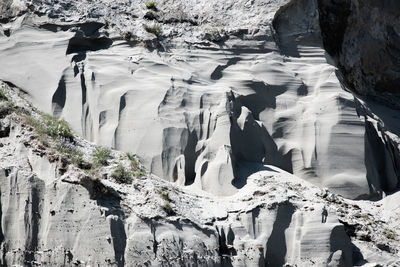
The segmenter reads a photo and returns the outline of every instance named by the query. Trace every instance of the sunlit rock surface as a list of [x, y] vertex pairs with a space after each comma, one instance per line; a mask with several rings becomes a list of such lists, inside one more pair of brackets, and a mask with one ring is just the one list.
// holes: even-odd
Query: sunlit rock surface
[[[272, 166], [286, 177], [299, 177], [308, 182], [303, 191], [314, 185], [349, 199], [379, 199], [398, 190], [400, 173], [399, 138], [400, 113], [396, 108], [398, 66], [396, 10], [393, 1], [373, 2], [316, 0], [194, 1], [158, 1], [156, 10], [147, 9], [144, 1], [42, 1], [8, 0], [0, 3], [0, 79], [21, 90], [25, 97], [41, 110], [68, 121], [77, 134], [91, 142], [118, 150], [137, 154], [149, 171], [163, 179], [160, 183], [219, 200], [229, 202], [253, 187], [264, 187]], [[129, 232], [130, 227], [144, 230], [139, 236], [152, 236], [147, 264], [159, 264], [163, 257], [158, 251], [153, 230], [160, 226], [159, 234], [173, 232], [173, 240], [184, 240], [173, 258], [192, 250], [204, 255], [198, 265], [218, 265], [222, 264], [279, 266], [284, 264], [348, 266], [383, 261], [393, 263], [390, 250], [383, 256], [363, 243], [354, 245], [348, 237], [350, 225], [340, 224], [336, 217], [329, 216], [328, 224], [320, 226], [320, 212], [323, 205], [315, 204], [315, 210], [304, 217], [300, 211], [303, 206], [290, 202], [270, 209], [244, 206], [240, 209], [213, 207], [224, 222], [219, 226], [216, 214], [210, 230], [199, 229], [181, 222], [144, 222], [134, 216], [121, 214], [122, 207], [106, 215], [93, 212], [94, 222], [86, 237], [75, 237], [61, 242], [88, 264], [103, 262], [120, 265], [138, 264], [135, 253], [126, 249], [132, 245], [142, 249], [148, 245], [136, 243], [136, 234]], [[43, 241], [43, 249], [55, 246], [56, 235], [49, 237], [43, 231], [53, 232], [51, 218], [47, 215], [40, 220], [33, 215], [20, 215], [24, 205], [15, 204], [15, 199], [2, 197], [2, 213], [10, 222], [3, 222], [4, 240], [14, 240], [2, 245], [8, 262], [32, 261], [24, 252], [13, 260], [9, 248], [35, 250]], [[1, 189], [6, 195], [18, 186], [30, 198], [61, 199], [71, 190], [80, 189], [71, 195], [72, 207], [89, 198], [80, 185], [64, 184], [61, 193], [50, 190], [58, 177], [32, 170], [39, 180], [29, 173], [24, 176], [15, 168], [2, 174]], [[102, 236], [105, 230], [118, 240], [111, 248], [99, 245], [103, 251], [91, 251], [90, 255], [101, 254], [102, 259], [88, 256], [89, 246], [76, 240]], [[83, 208], [85, 214], [77, 225], [90, 220], [87, 216], [101, 204], [92, 202]], [[61, 249], [51, 257], [49, 263], [58, 264], [66, 253]], [[15, 224], [22, 217], [31, 219], [19, 230], [14, 230]], [[47, 212], [47, 207], [36, 204], [32, 214]], [[17, 150], [11, 142], [9, 149], [23, 157], [31, 152]], [[144, 30], [158, 25], [161, 30], [155, 35]], [[189, 229], [176, 236], [170, 227]], [[224, 210], [235, 212], [236, 220], [225, 216]], [[190, 238], [194, 235], [207, 242], [200, 243]], [[41, 181], [47, 179], [51, 185], [48, 189]], [[66, 203], [60, 203], [60, 210], [68, 209]], [[32, 183], [41, 188], [30, 192]], [[388, 201], [383, 207], [393, 207], [393, 201]], [[28, 227], [29, 231], [22, 236], [18, 234]], [[267, 198], [261, 198], [258, 203], [268, 203]], [[201, 202], [203, 209], [213, 204]], [[258, 177], [260, 183], [253, 184], [254, 177]], [[67, 221], [62, 230], [72, 225]], [[314, 242], [321, 250], [317, 254]], [[74, 203], [74, 194], [80, 195]], [[283, 198], [288, 194], [282, 189]], [[100, 221], [107, 216], [107, 223]]]

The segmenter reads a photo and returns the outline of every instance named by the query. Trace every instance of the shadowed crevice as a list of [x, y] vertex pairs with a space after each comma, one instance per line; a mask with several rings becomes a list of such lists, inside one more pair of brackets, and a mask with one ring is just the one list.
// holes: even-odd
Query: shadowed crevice
[[30, 266], [31, 262], [35, 260], [35, 253], [38, 249], [38, 240], [41, 210], [40, 209], [40, 203], [43, 197], [42, 194], [42, 189], [45, 187], [44, 182], [38, 179], [34, 176], [29, 178], [29, 181], [33, 185], [30, 189], [30, 195], [28, 199], [25, 203], [24, 221], [26, 236], [24, 256], [24, 259], [28, 266]]
[[117, 217], [118, 218], [112, 218], [110, 221], [110, 227], [111, 235], [113, 240], [113, 244], [115, 256], [115, 258], [118, 267], [121, 267], [125, 265], [125, 259], [124, 257], [126, 245], [126, 239], [127, 239], [124, 227], [124, 223], [121, 219]]
[[398, 166], [397, 162], [398, 158], [397, 154], [392, 146], [390, 142], [384, 134], [378, 132], [373, 124], [366, 120], [365, 123], [365, 133], [364, 137], [365, 143], [365, 164], [367, 172], [367, 178], [370, 189], [370, 194], [375, 195], [377, 194], [382, 195], [382, 191], [389, 192], [396, 190], [400, 182]]
[[234, 57], [229, 59], [226, 65], [220, 65], [216, 67], [216, 68], [211, 75], [211, 79], [213, 80], [217, 80], [221, 79], [223, 75], [222, 74], [223, 71], [230, 66], [237, 64], [240, 60], [240, 58], [238, 57]]
[[[2, 203], [1, 197], [2, 195], [1, 186], [0, 188], [0, 244], [1, 246], [4, 241], [4, 237], [2, 225], [3, 223]], [[2, 180], [4, 179], [6, 175], [6, 171], [0, 170], [0, 176], [3, 176], [0, 179]], [[5, 261], [5, 257], [4, 257], [3, 257], [1, 262], [6, 266], [7, 266], [7, 263]], [[4, 252], [3, 255], [4, 256]]]
[[61, 114], [61, 113], [64, 108], [66, 101], [66, 84], [64, 75], [63, 75], [60, 80], [57, 88], [52, 98], [52, 111], [54, 116], [58, 118]]
[[218, 236], [219, 248], [218, 252], [221, 259], [221, 266], [231, 267], [232, 266], [232, 261], [230, 257], [231, 255], [231, 251], [228, 249], [227, 242], [224, 229], [222, 227], [220, 232], [219, 233], [218, 229], [217, 227]]
[[38, 29], [44, 29], [50, 31], [55, 32], [72, 30], [79, 31], [83, 33], [87, 36], [92, 36], [97, 34], [98, 36], [98, 30], [104, 26], [106, 24], [98, 22], [91, 21], [89, 22], [78, 23], [70, 24], [62, 24], [46, 23], [39, 25]]
[[191, 132], [189, 132], [188, 137], [187, 143], [183, 154], [185, 159], [185, 185], [189, 185], [193, 184], [194, 181], [196, 176], [195, 168], [195, 164], [200, 152], [196, 152], [196, 148], [198, 141], [197, 135], [195, 131]]
[[290, 203], [282, 203], [278, 208], [276, 219], [274, 223], [272, 232], [268, 240], [266, 247], [267, 248], [265, 260], [266, 260], [265, 266], [271, 267], [278, 266], [283, 266], [285, 262], [285, 259], [287, 251], [286, 243], [285, 232], [291, 223], [292, 217], [295, 211], [295, 207]]
[[105, 216], [106, 218], [110, 216], [110, 229], [113, 245], [116, 263], [118, 267], [123, 267], [125, 264], [125, 253], [127, 237], [125, 231], [124, 220], [126, 216], [124, 211], [121, 206], [121, 198], [118, 192], [111, 187], [104, 185], [101, 181], [97, 179], [93, 179], [89, 177], [85, 177], [77, 183], [81, 185], [88, 190], [91, 199], [96, 200], [97, 205], [107, 208], [105, 212]]
[[353, 250], [351, 241], [349, 237], [346, 233], [343, 225], [338, 225], [333, 228], [331, 232], [330, 239], [330, 248], [331, 254], [328, 259], [328, 263], [330, 263], [330, 266], [353, 266], [352, 250]]
[[[118, 144], [119, 137], [118, 139], [119, 130], [122, 114], [123, 112], [126, 107], [126, 98], [127, 92], [120, 97], [119, 111], [118, 116], [118, 124], [116, 128], [115, 127], [114, 138], [114, 146], [115, 148], [119, 148], [119, 142]], [[102, 115], [101, 113], [100, 115]]]
[[342, 0], [338, 1], [330, 0], [318, 0], [319, 22], [324, 46], [326, 50], [330, 55], [335, 56], [339, 55], [341, 51], [344, 37], [347, 28], [348, 22], [348, 18], [351, 12], [351, 0]]
[[66, 54], [79, 53], [85, 52], [88, 51], [96, 51], [104, 49], [108, 49], [112, 44], [114, 42], [110, 39], [106, 37], [93, 38], [81, 37], [72, 37], [69, 42]]
[[260, 120], [259, 116], [261, 112], [268, 108], [276, 109], [276, 100], [279, 95], [284, 94], [288, 90], [288, 86], [283, 86], [269, 85], [262, 81], [245, 81], [244, 86], [252, 89], [254, 93], [243, 96], [238, 96], [237, 99], [239, 101], [252, 112], [254, 119]]

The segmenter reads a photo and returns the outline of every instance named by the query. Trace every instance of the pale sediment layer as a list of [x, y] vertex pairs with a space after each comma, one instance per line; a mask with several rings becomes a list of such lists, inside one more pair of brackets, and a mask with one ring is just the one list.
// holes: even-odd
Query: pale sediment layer
[[[396, 203], [400, 173], [399, 134], [399, 111], [394, 108], [396, 88], [388, 88], [397, 78], [397, 27], [390, 16], [375, 21], [363, 15], [362, 23], [357, 20], [370, 6], [374, 6], [372, 19], [388, 11], [388, 0], [381, 6], [367, 2], [343, 1], [345, 13], [337, 15], [337, 0], [263, 1], [159, 1], [154, 9], [146, 9], [144, 1], [7, 1], [0, 3], [0, 79], [17, 88], [39, 109], [67, 121], [78, 135], [91, 142], [138, 155], [149, 171], [160, 177], [138, 182], [139, 190], [114, 184], [108, 180], [102, 181], [119, 192], [117, 199], [95, 198], [81, 185], [78, 173], [72, 170], [62, 177], [55, 165], [31, 151], [19, 138], [25, 134], [18, 127], [4, 136], [2, 152], [1, 201], [3, 264], [20, 264], [24, 261], [52, 265], [79, 260], [88, 264], [133, 265], [181, 264], [246, 266], [253, 265], [279, 266], [284, 264], [348, 266], [376, 262], [395, 264], [397, 250]], [[163, 213], [157, 191], [164, 186], [173, 191], [173, 202], [177, 217], [170, 217]], [[388, 68], [376, 67], [376, 59], [366, 47], [380, 39], [390, 40], [378, 47]], [[364, 35], [351, 46], [353, 40], [364, 24], [375, 30]], [[321, 225], [320, 218], [323, 205], [330, 203], [328, 222]], [[351, 199], [385, 198], [379, 202], [345, 200], [335, 194]], [[354, 92], [378, 96], [380, 103]], [[331, 193], [325, 193], [313, 186], [328, 188]], [[87, 240], [99, 240], [98, 247]], [[381, 36], [378, 29], [388, 29]], [[16, 225], [23, 217], [24, 225]]]
[[[365, 106], [341, 85], [337, 71], [322, 45], [318, 20], [318, 9], [314, 1], [296, 1], [282, 7], [259, 4], [268, 18], [262, 23], [249, 22], [248, 29], [232, 24], [232, 29], [221, 36], [219, 28], [210, 28], [214, 21], [187, 26], [187, 35], [175, 37], [173, 33], [150, 41], [157, 46], [149, 50], [138, 42], [124, 40], [116, 36], [114, 30], [96, 22], [61, 22], [25, 15], [2, 26], [11, 28], [12, 35], [0, 39], [0, 52], [2, 59], [0, 78], [22, 88], [35, 105], [45, 111], [66, 119], [77, 133], [89, 140], [105, 146], [135, 153], [142, 157], [149, 170], [163, 178], [184, 185], [192, 185], [218, 195], [231, 195], [244, 185], [248, 176], [261, 168], [263, 164], [272, 164], [323, 187], [327, 187], [349, 198], [367, 197], [371, 195], [392, 191], [398, 183], [397, 152], [387, 147], [391, 141], [385, 134], [381, 136], [377, 124], [369, 123], [369, 115], [365, 113]], [[221, 41], [213, 43], [196, 35], [196, 26]], [[142, 33], [139, 22], [146, 23], [146, 19], [133, 18], [132, 27]], [[375, 156], [378, 150], [387, 155], [384, 162]], [[163, 18], [168, 13], [164, 9], [159, 16]], [[167, 24], [164, 30], [171, 30], [172, 24]], [[377, 170], [385, 171], [384, 178]]]

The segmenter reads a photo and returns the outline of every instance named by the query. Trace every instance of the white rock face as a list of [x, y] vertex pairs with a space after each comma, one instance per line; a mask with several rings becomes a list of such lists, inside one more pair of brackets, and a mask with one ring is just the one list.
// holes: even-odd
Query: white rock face
[[[162, 23], [164, 34], [148, 43], [150, 34], [143, 32], [142, 25], [152, 23], [142, 17], [146, 11], [142, 4], [132, 1], [114, 9], [112, 3], [100, 2], [87, 11], [84, 1], [65, 10], [44, 4], [34, 5], [33, 10], [52, 14], [49, 18], [26, 14], [2, 26], [12, 33], [0, 39], [0, 54], [3, 60], [0, 69], [0, 78], [21, 87], [33, 103], [44, 111], [66, 119], [80, 135], [99, 144], [138, 154], [152, 172], [167, 180], [183, 185], [192, 185], [217, 195], [231, 195], [244, 185], [248, 176], [266, 164], [272, 164], [319, 185], [351, 198], [364, 197], [384, 191], [391, 191], [398, 182], [396, 167], [386, 161], [385, 166], [372, 156], [376, 150], [376, 140], [370, 140], [377, 130], [365, 123], [366, 116], [352, 94], [342, 88], [337, 71], [322, 47], [316, 2], [304, 0], [294, 2], [276, 1], [247, 3], [246, 1], [217, 3], [208, 1], [177, 3], [161, 2], [153, 16]], [[373, 169], [387, 168], [389, 186], [381, 182], [380, 174]], [[116, 35], [118, 30], [125, 32], [129, 29], [129, 43]], [[112, 19], [115, 28], [110, 28], [101, 23]], [[90, 23], [78, 16], [93, 16]], [[173, 15], [176, 8], [181, 10], [181, 16]], [[128, 12], [140, 18], [126, 18]], [[215, 44], [206, 38], [221, 40]], [[146, 48], [139, 44], [140, 40], [145, 40]], [[194, 20], [191, 24], [186, 22], [188, 17]], [[177, 23], [170, 23], [171, 15]], [[255, 168], [248, 169], [249, 161]]]
[[[166, 265], [226, 266], [280, 266], [286, 263], [301, 266], [350, 266], [361, 259], [353, 255], [351, 242], [338, 218], [347, 222], [354, 222], [356, 207], [352, 202], [325, 192], [298, 178], [269, 165], [265, 170], [251, 176], [246, 186], [233, 196], [222, 198], [205, 194], [200, 195], [172, 185], [166, 181], [153, 176], [135, 181], [135, 187], [117, 184], [112, 180], [108, 179], [97, 185], [85, 180], [82, 172], [71, 166], [62, 176], [57, 163], [50, 163], [47, 158], [50, 154], [31, 140], [32, 132], [17, 123], [15, 117], [8, 117], [11, 130], [9, 136], [1, 139], [0, 157], [1, 207], [0, 211], [2, 251], [1, 264], [8, 266], [21, 264], [28, 265], [59, 266], [70, 264], [89, 266], [97, 265], [106, 266]], [[175, 215], [167, 216], [162, 208], [163, 204], [159, 190], [167, 190]], [[321, 222], [321, 210], [324, 205], [330, 206], [326, 224]], [[378, 255], [383, 255], [371, 242], [359, 242]], [[95, 188], [100, 185], [108, 189], [111, 194], [97, 194]], [[362, 212], [378, 213], [368, 201]], [[380, 257], [386, 262], [394, 260], [392, 255], [387, 253]], [[388, 240], [392, 250], [399, 245]], [[346, 211], [342, 214], [335, 211], [339, 206]], [[359, 227], [368, 227], [366, 223], [360, 222]], [[368, 224], [379, 224], [380, 222], [372, 220]], [[78, 140], [80, 146], [85, 144]]]
[[[286, 264], [301, 266], [349, 266], [370, 263], [396, 264], [398, 251], [395, 194], [377, 203], [344, 199], [380, 198], [398, 190], [400, 173], [399, 138], [399, 111], [354, 94], [342, 84], [343, 77], [324, 48], [320, 23], [321, 7], [316, 0], [158, 1], [155, 10], [146, 9], [144, 1], [127, 0], [109, 1], [22, 1], [8, 0], [0, 3], [0, 79], [20, 89], [33, 105], [43, 111], [68, 121], [77, 134], [90, 142], [139, 155], [148, 170], [162, 179], [153, 176], [137, 182], [136, 187], [118, 185], [108, 179], [101, 182], [114, 193], [103, 198], [92, 194], [96, 185], [86, 184], [81, 172], [71, 167], [65, 174], [59, 173], [58, 166], [30, 147], [29, 133], [15, 121], [10, 134], [4, 137], [0, 151], [1, 219], [2, 265], [35, 264], [58, 266], [65, 262], [91, 266], [180, 265], [207, 266], [282, 266]], [[170, 190], [175, 216], [167, 216], [161, 207], [163, 202], [158, 193], [164, 188]], [[329, 203], [328, 222], [321, 223], [321, 208]]]
[[[52, 152], [37, 143], [34, 133], [13, 114], [1, 119], [1, 125], [9, 125], [10, 132], [0, 140], [0, 174], [1, 192], [0, 205], [2, 265], [53, 266], [73, 265], [90, 266], [185, 265], [206, 266], [281, 266], [285, 264], [301, 266], [350, 266], [376, 262], [387, 264], [396, 264], [399, 241], [385, 236], [390, 233], [396, 236], [400, 233], [395, 212], [387, 213], [389, 209], [395, 210], [394, 203], [396, 196], [374, 203], [367, 201], [351, 201], [314, 186], [273, 166], [266, 166], [264, 170], [250, 176], [246, 185], [237, 193], [229, 197], [220, 197], [202, 192], [197, 193], [175, 185], [154, 176], [135, 180], [134, 185], [117, 184], [111, 177], [98, 182], [87, 178], [83, 172], [71, 165], [63, 175], [59, 163], [49, 161]], [[166, 202], [160, 192], [169, 192], [168, 198], [174, 214], [167, 215], [163, 208]], [[110, 163], [109, 171], [124, 154], [113, 152], [113, 158]], [[321, 223], [321, 212], [324, 205], [328, 211], [326, 223]], [[92, 146], [79, 138], [76, 145], [80, 147]], [[352, 239], [345, 233], [350, 233]]]

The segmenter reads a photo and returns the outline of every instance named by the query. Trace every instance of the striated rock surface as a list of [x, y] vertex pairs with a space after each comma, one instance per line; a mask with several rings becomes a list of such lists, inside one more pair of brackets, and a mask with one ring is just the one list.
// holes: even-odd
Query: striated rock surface
[[[12, 87], [6, 91], [18, 107], [17, 113], [0, 113], [1, 248], [3, 265], [86, 266], [187, 266], [284, 266], [349, 266], [379, 263], [388, 266], [399, 264], [397, 195], [400, 173], [399, 134], [399, 113], [395, 96], [399, 72], [397, 58], [398, 16], [395, 2], [308, 0], [157, 1], [155, 8], [145, 8], [146, 1], [133, 0], [99, 1], [8, 0], [0, 2], [0, 79]], [[18, 91], [38, 109], [66, 120], [79, 136], [77, 145], [90, 156], [96, 144], [135, 154], [152, 174], [129, 185], [120, 185], [110, 176], [118, 163], [129, 164], [123, 152], [113, 151], [110, 166], [101, 168], [101, 180], [93, 179], [93, 175], [61, 160], [55, 162], [54, 155], [40, 145], [31, 129], [20, 119], [25, 110], [40, 114], [12, 90]], [[321, 209], [328, 205], [328, 221], [321, 224]]]
[[[18, 111], [2, 118], [1, 125], [9, 125], [11, 131], [0, 139], [0, 173], [1, 193], [0, 204], [2, 265], [47, 266], [163, 266], [167, 265], [194, 266], [278, 266], [288, 265], [307, 266], [350, 266], [376, 262], [387, 264], [397, 264], [400, 245], [397, 239], [400, 232], [396, 220], [396, 212], [385, 214], [387, 208], [394, 209], [397, 194], [378, 202], [347, 200], [328, 191], [317, 187], [275, 167], [266, 165], [264, 170], [250, 176], [246, 185], [237, 193], [229, 197], [220, 197], [183, 188], [152, 175], [136, 179], [132, 185], [117, 183], [109, 173], [118, 162], [127, 163], [123, 153], [114, 151], [109, 165], [102, 168], [103, 180], [92, 179], [88, 174], [72, 165], [62, 166], [50, 149], [41, 145], [34, 130], [25, 122]], [[36, 113], [11, 91], [12, 98], [17, 104], [18, 110]], [[89, 150], [94, 146], [81, 139], [76, 139], [76, 147]], [[321, 210], [324, 205], [328, 211], [326, 223], [321, 223]], [[171, 206], [167, 210], [166, 203]]]
[[[0, 40], [0, 53], [3, 60], [0, 69], [0, 78], [21, 88], [32, 102], [42, 110], [66, 119], [78, 133], [87, 139], [102, 145], [139, 154], [150, 171], [163, 178], [181, 185], [192, 185], [217, 195], [231, 195], [246, 184], [247, 177], [267, 164], [271, 164], [350, 198], [363, 198], [394, 190], [398, 183], [399, 171], [396, 161], [382, 160], [374, 156], [378, 150], [389, 158], [397, 158], [398, 147], [389, 133], [379, 137], [379, 127], [374, 117], [370, 118], [370, 108], [343, 87], [333, 62], [323, 48], [319, 15], [321, 8], [332, 13], [329, 4], [308, 0], [296, 1], [229, 1], [212, 3], [208, 1], [192, 2], [158, 2], [156, 10], [148, 10], [141, 1], [85, 2], [73, 3], [60, 1], [56, 4], [37, 1], [26, 7], [26, 12], [1, 26], [7, 33]], [[144, 30], [160, 24], [162, 29], [156, 36]], [[335, 31], [335, 27], [321, 23], [322, 29]], [[385, 170], [384, 178], [378, 170]]]

